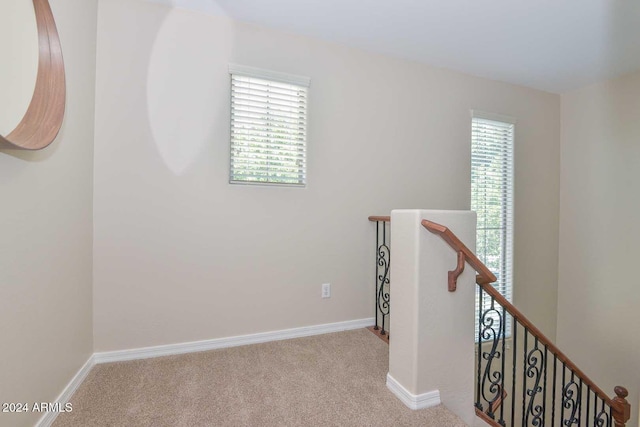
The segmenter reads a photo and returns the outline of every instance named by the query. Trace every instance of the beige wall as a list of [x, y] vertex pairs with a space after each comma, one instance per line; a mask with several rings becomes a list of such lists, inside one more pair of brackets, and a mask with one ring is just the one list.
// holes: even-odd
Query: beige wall
[[0, 134], [5, 136], [15, 129], [27, 109], [34, 91], [38, 62], [38, 37], [33, 4], [29, 2], [16, 0], [6, 0], [0, 3], [0, 16], [4, 17], [0, 28], [0, 50], [5, 66], [0, 67], [0, 92], [3, 102], [0, 102]]
[[629, 388], [634, 417], [631, 426], [638, 426], [638, 400], [640, 384], [640, 336], [637, 329], [640, 324], [640, 287], [632, 266], [636, 265], [640, 237], [638, 184], [640, 177], [640, 73], [577, 90], [562, 96], [561, 200], [560, 219], [560, 256], [558, 302], [558, 339], [560, 346], [599, 384], [612, 394], [614, 385], [624, 385]]
[[[346, 320], [372, 317], [374, 227], [365, 220], [369, 214], [388, 214], [392, 208], [468, 209], [470, 193], [470, 108], [516, 116], [516, 301], [550, 336], [555, 336], [556, 303], [559, 155], [559, 96], [455, 73], [206, 15], [136, 1], [102, 0], [99, 9], [96, 112], [94, 235], [94, 293], [95, 351], [105, 351], [228, 336]], [[230, 62], [311, 77], [309, 116], [308, 185], [305, 189], [228, 185], [229, 125], [229, 79], [227, 68]], [[332, 282], [332, 299], [320, 299], [320, 284]]]
[[[0, 154], [0, 181], [2, 242], [0, 246], [0, 271], [2, 283], [2, 296], [0, 300], [0, 328], [2, 335], [0, 382], [0, 402], [19, 402], [53, 401], [93, 352], [92, 325], [92, 210], [95, 35], [96, 31], [97, 1], [81, 0], [50, 0], [58, 26], [66, 65], [68, 92], [66, 116], [60, 134], [50, 147], [38, 152], [20, 152], [3, 150]], [[0, 412], [0, 425], [32, 426], [40, 414], [20, 414], [13, 417]]]
[[454, 252], [440, 236], [426, 231], [420, 222], [425, 219], [441, 224], [446, 224], [471, 251], [475, 251], [477, 213], [470, 211], [404, 210], [393, 210], [392, 215], [392, 226], [391, 247], [397, 261], [394, 266], [393, 303], [402, 309], [393, 313], [390, 335], [387, 386], [399, 397], [392, 384], [398, 383], [417, 400], [419, 395], [436, 392], [444, 405], [469, 425], [473, 425], [476, 417], [474, 411], [474, 318], [475, 272], [468, 267], [458, 278], [456, 293], [449, 292], [446, 283]]

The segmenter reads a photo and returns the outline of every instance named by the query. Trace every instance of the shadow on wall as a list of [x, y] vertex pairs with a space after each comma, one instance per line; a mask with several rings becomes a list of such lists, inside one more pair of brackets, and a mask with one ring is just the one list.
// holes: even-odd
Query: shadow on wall
[[[183, 175], [201, 155], [206, 146], [211, 145], [218, 126], [228, 126], [228, 106], [230, 94], [228, 71], [228, 60], [232, 42], [232, 22], [226, 18], [209, 12], [217, 12], [211, 0], [179, 0], [177, 7], [167, 7], [166, 14], [158, 29], [151, 47], [146, 79], [146, 96], [149, 126], [158, 152], [167, 168], [176, 176]], [[178, 8], [183, 6], [195, 11]]]

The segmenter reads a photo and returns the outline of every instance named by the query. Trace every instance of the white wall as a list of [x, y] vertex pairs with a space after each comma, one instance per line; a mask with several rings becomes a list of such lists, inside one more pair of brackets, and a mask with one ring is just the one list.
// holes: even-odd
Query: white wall
[[[37, 152], [1, 150], [0, 155], [0, 222], [2, 241], [0, 245], [0, 271], [2, 286], [0, 301], [0, 329], [2, 340], [0, 355], [0, 402], [20, 402], [53, 401], [93, 352], [92, 307], [92, 199], [95, 67], [95, 41], [97, 14], [97, 0], [50, 0], [60, 34], [67, 75], [67, 107], [65, 119], [58, 138], [47, 149]], [[41, 414], [34, 413], [11, 415], [0, 412], [0, 426], [31, 426]]]
[[640, 336], [637, 329], [640, 324], [640, 287], [635, 269], [640, 238], [638, 182], [640, 178], [640, 73], [570, 92], [562, 96], [561, 200], [560, 221], [560, 255], [558, 301], [558, 341], [560, 346], [589, 375], [612, 396], [614, 385], [623, 385], [629, 388], [634, 417], [631, 426], [638, 426], [638, 400], [640, 385]]
[[[105, 351], [228, 336], [373, 316], [372, 300], [374, 227], [365, 220], [370, 214], [388, 214], [392, 208], [468, 209], [470, 189], [470, 108], [516, 116], [516, 189], [515, 296], [517, 303], [553, 337], [555, 333], [556, 303], [559, 155], [559, 96], [477, 78], [211, 16], [138, 1], [102, 0], [99, 7], [96, 112], [94, 235], [94, 293], [95, 351]], [[306, 189], [228, 185], [229, 124], [229, 77], [226, 69], [230, 62], [311, 77], [309, 116], [308, 185]], [[320, 299], [320, 284], [332, 282], [332, 299]]]

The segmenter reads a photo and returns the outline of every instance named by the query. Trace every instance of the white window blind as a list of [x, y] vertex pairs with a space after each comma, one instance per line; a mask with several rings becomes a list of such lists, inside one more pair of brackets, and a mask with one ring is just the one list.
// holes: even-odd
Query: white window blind
[[302, 77], [238, 66], [230, 66], [231, 82], [231, 138], [230, 183], [246, 183], [301, 186], [306, 185], [307, 96], [309, 79]]
[[[514, 172], [513, 157], [515, 120], [502, 118], [496, 121], [495, 116], [474, 112], [472, 120], [471, 167], [471, 209], [477, 212], [477, 224], [476, 251], [479, 258], [498, 278], [494, 286], [507, 300], [512, 301], [513, 267], [513, 176]], [[479, 316], [491, 308], [490, 297], [485, 293], [481, 309], [478, 289], [476, 295], [476, 340], [478, 336]], [[488, 315], [498, 322], [502, 312], [500, 308], [499, 313], [489, 311]], [[511, 336], [511, 324], [507, 321], [506, 336]]]

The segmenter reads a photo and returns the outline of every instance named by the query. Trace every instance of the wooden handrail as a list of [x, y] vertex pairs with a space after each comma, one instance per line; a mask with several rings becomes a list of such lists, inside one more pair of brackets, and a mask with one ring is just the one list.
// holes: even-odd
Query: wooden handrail
[[[626, 399], [628, 393], [625, 388], [619, 386], [615, 388], [616, 397], [612, 399], [601, 389], [583, 372], [525, 316], [499, 292], [490, 284], [496, 281], [496, 277], [466, 246], [458, 237], [445, 226], [426, 220], [422, 220], [421, 224], [432, 233], [437, 234], [457, 252], [465, 254], [466, 260], [477, 273], [476, 283], [497, 302], [514, 318], [522, 325], [568, 368], [572, 371], [594, 392], [613, 409], [613, 417], [616, 423], [615, 427], [623, 427], [630, 417], [630, 406]], [[480, 417], [486, 420], [491, 419], [480, 411], [476, 411]]]
[[381, 221], [386, 222], [390, 222], [391, 220], [390, 216], [369, 216], [368, 219], [369, 221], [374, 222]]

